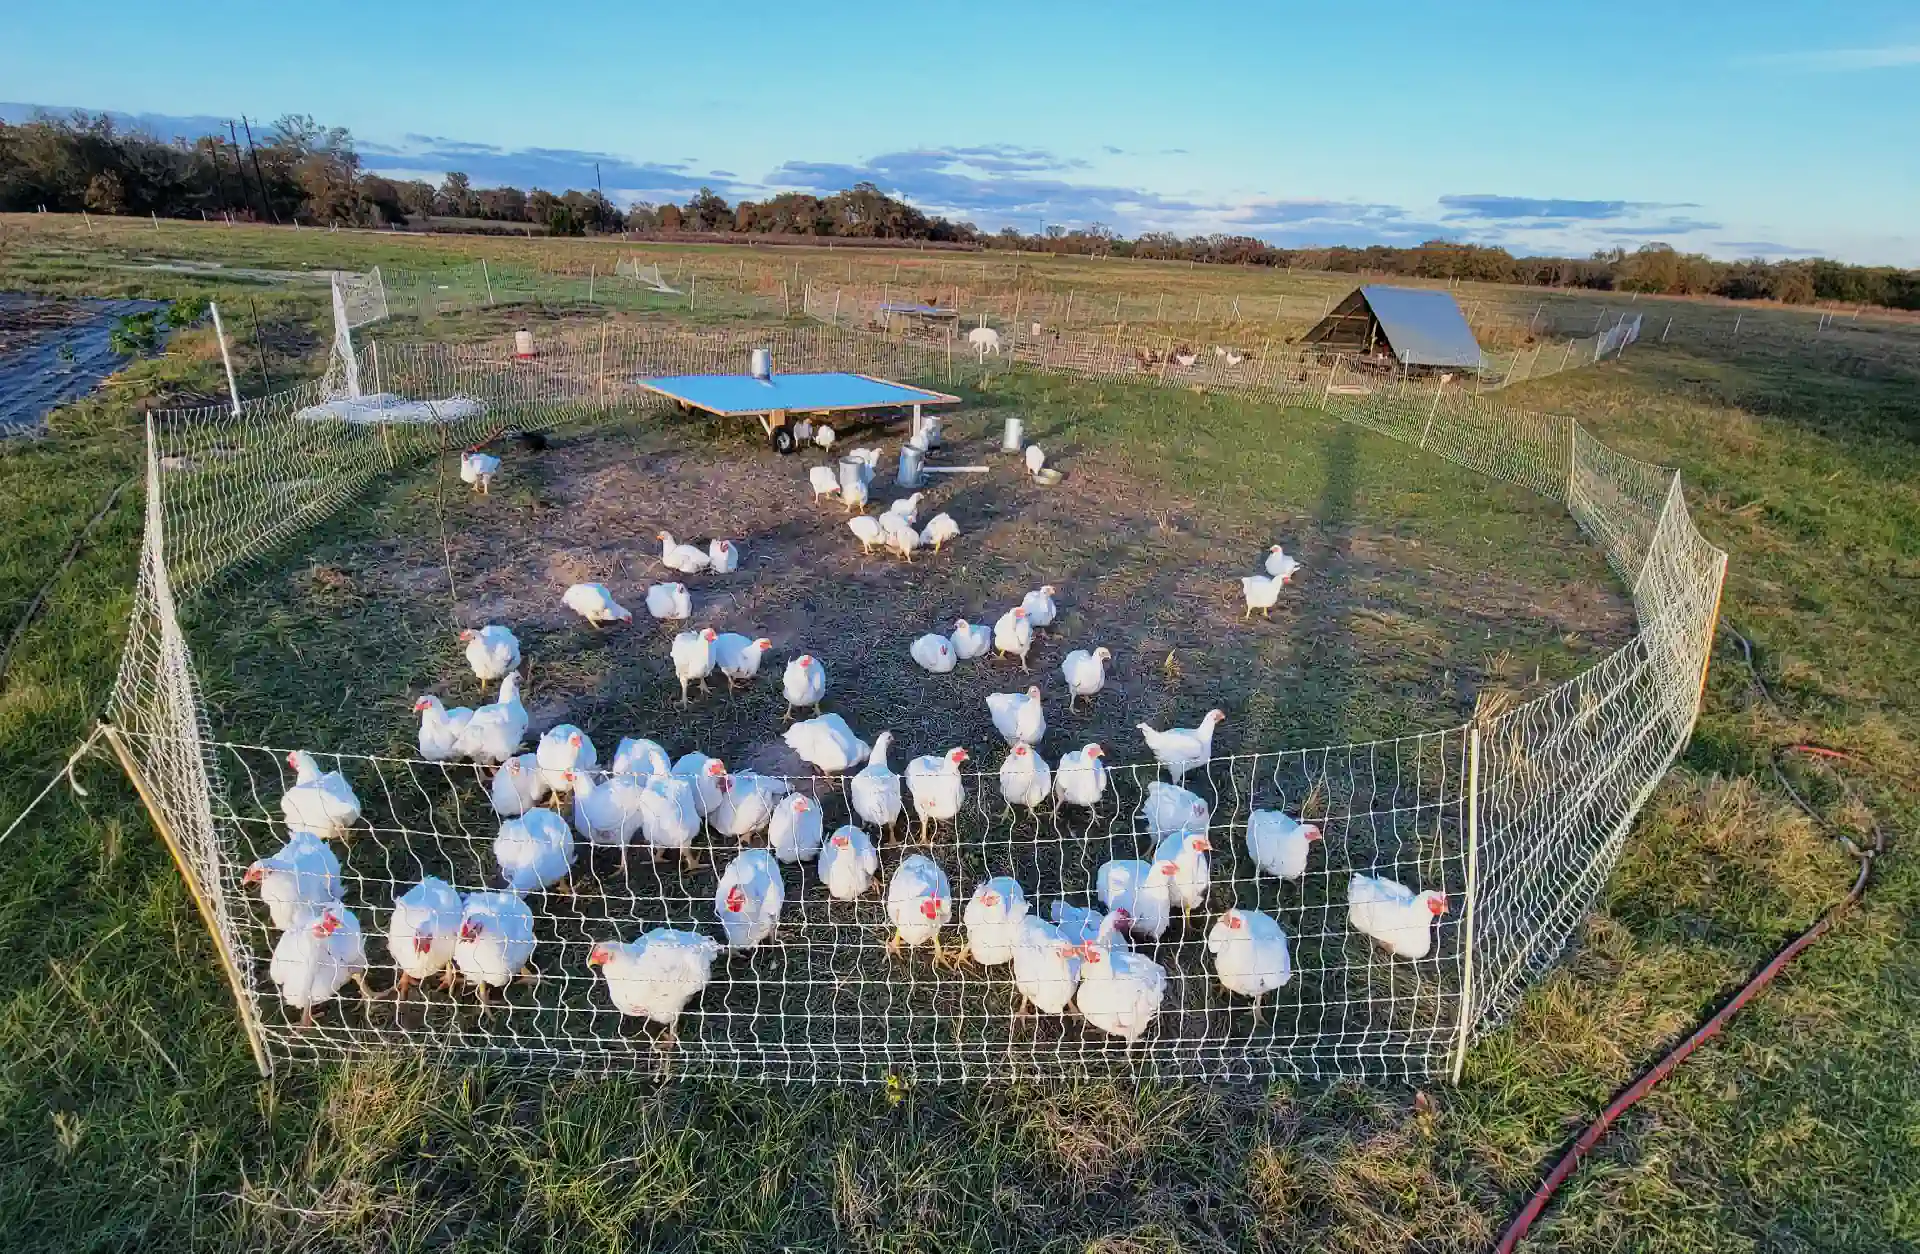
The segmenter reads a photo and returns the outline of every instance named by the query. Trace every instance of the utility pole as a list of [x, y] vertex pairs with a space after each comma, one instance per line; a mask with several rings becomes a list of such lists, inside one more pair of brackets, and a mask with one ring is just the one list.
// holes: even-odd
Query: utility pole
[[263, 207], [275, 225], [279, 224], [277, 212], [273, 210], [267, 191], [257, 152], [251, 131], [250, 125], [242, 114], [242, 124], [248, 136], [248, 147], [255, 170]]
[[241, 148], [239, 143], [237, 129], [233, 120], [229, 119], [228, 123], [230, 136], [235, 152], [236, 169], [240, 176], [241, 190], [240, 206], [247, 207], [248, 195], [247, 183], [242, 162], [240, 156]]

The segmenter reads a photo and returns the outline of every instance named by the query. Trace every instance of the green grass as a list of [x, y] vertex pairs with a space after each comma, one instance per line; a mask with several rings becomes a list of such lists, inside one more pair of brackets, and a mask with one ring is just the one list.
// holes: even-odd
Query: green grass
[[[1920, 881], [1904, 848], [1920, 820], [1920, 411], [1897, 382], [1822, 374], [1823, 350], [1765, 355], [1637, 346], [1622, 363], [1517, 388], [1512, 402], [1573, 414], [1615, 448], [1683, 468], [1700, 529], [1732, 553], [1724, 619], [1750, 637], [1778, 708], [1757, 699], [1723, 637], [1693, 745], [1642, 815], [1601, 904], [1564, 963], [1532, 990], [1513, 1022], [1471, 1055], [1463, 1084], [1418, 1099], [1404, 1087], [1143, 1088], [1095, 1085], [873, 1092], [640, 1083], [395, 1064], [321, 1066], [258, 1081], [192, 907], [138, 806], [102, 759], [81, 766], [84, 800], [59, 791], [0, 855], [0, 1230], [16, 1248], [610, 1249], [927, 1248], [1464, 1250], [1484, 1248], [1575, 1127], [1849, 883], [1852, 865], [1777, 790], [1767, 764], [1775, 744], [1814, 739], [1864, 756], [1856, 783], [1894, 842], [1865, 905], [1617, 1127], [1537, 1229], [1535, 1249], [1888, 1251], [1920, 1243], [1920, 961], [1914, 956]], [[0, 816], [16, 813], [86, 731], [110, 683], [126, 612], [141, 506], [130, 492], [61, 581], [0, 690]], [[47, 441], [0, 448], [0, 605], [17, 614], [82, 522], [135, 466], [141, 400], [219, 390], [218, 364], [190, 339], [122, 384], [57, 416]], [[1199, 442], [1166, 467], [1171, 489], [1201, 497], [1215, 481], [1245, 492], [1230, 445]], [[348, 237], [260, 233], [254, 264], [326, 263]], [[1471, 532], [1475, 504], [1418, 490], [1380, 503]], [[1086, 400], [1071, 439], [1086, 446], [1145, 419]], [[33, 264], [85, 286], [100, 276], [78, 250]], [[229, 287], [129, 277], [120, 294]], [[396, 263], [450, 244], [373, 239]], [[1827, 818], [1856, 826], [1861, 818], [1808, 778]], [[289, 329], [325, 315], [286, 296]]]

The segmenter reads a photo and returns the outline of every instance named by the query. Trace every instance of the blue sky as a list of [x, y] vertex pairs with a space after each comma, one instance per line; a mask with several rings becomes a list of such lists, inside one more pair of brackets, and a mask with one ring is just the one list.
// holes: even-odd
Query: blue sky
[[462, 168], [478, 183], [592, 187], [594, 160], [619, 199], [680, 199], [704, 182], [733, 198], [789, 188], [830, 190], [865, 177], [931, 210], [987, 226], [1104, 221], [1123, 230], [1236, 231], [1287, 244], [1413, 242], [1439, 235], [1542, 253], [1664, 241], [1721, 256], [1821, 253], [1855, 261], [1920, 265], [1920, 5], [1910, 0], [1851, 0], [1846, 4], [1627, 0], [1584, 6], [1489, 0], [1477, 5], [1181, 5], [969, 3], [895, 6], [881, 19], [830, 6], [468, 3], [331, 1], [324, 6], [94, 0], [83, 13], [55, 4], [16, 5], [0, 48], [0, 96], [12, 101], [178, 117], [306, 113], [353, 130], [370, 169], [431, 175]]

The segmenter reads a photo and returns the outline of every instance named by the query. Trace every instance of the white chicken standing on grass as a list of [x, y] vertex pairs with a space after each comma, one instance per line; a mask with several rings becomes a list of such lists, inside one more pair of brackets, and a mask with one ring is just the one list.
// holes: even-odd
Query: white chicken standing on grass
[[483, 766], [496, 766], [515, 756], [524, 739], [529, 719], [528, 712], [520, 699], [521, 682], [518, 672], [514, 670], [503, 679], [497, 701], [476, 708], [459, 745], [459, 754]]
[[1021, 930], [1011, 956], [1015, 986], [1027, 1005], [1048, 1014], [1062, 1014], [1073, 999], [1078, 986], [1082, 959], [1081, 946], [1064, 937], [1059, 929], [1030, 914], [1021, 921]]
[[811, 707], [817, 713], [828, 686], [825, 666], [810, 655], [803, 654], [789, 662], [783, 673], [783, 692], [788, 708], [785, 717], [791, 721], [795, 709]]
[[809, 469], [808, 476], [813, 498], [816, 504], [821, 496], [836, 496], [840, 489], [839, 479], [834, 468], [830, 466], [814, 466]]
[[466, 707], [448, 709], [437, 696], [428, 693], [417, 700], [412, 708], [422, 716], [417, 741], [420, 756], [427, 761], [442, 762], [459, 758], [459, 746], [475, 711]]
[[646, 605], [651, 618], [662, 621], [676, 621], [690, 618], [692, 609], [690, 592], [683, 584], [676, 582], [651, 584], [646, 591]]
[[1268, 576], [1254, 575], [1241, 578], [1242, 589], [1246, 607], [1243, 621], [1248, 620], [1255, 609], [1259, 610], [1263, 616], [1270, 618], [1270, 611], [1276, 605], [1283, 585], [1281, 580]]
[[479, 629], [466, 629], [459, 632], [459, 638], [465, 645], [465, 656], [471, 669], [483, 685], [498, 682], [519, 666], [521, 659], [520, 645], [514, 633], [504, 626], [489, 624]]
[[1204, 799], [1182, 787], [1155, 780], [1148, 785], [1147, 794], [1141, 809], [1141, 815], [1146, 821], [1149, 835], [1156, 840], [1173, 833], [1207, 831], [1210, 821], [1210, 808]]
[[670, 850], [678, 852], [684, 869], [695, 869], [701, 864], [692, 847], [703, 823], [695, 785], [682, 777], [671, 774], [650, 776], [639, 799], [642, 834], [652, 852], [653, 860], [658, 861], [662, 853]]
[[991, 967], [1010, 963], [1021, 936], [1030, 907], [1020, 883], [1010, 876], [996, 876], [977, 885], [962, 912], [962, 921], [966, 936], [966, 955], [981, 965]]
[[924, 494], [917, 492], [908, 497], [892, 500], [886, 514], [900, 518], [905, 524], [918, 524], [918, 508]]
[[951, 639], [956, 656], [961, 660], [971, 660], [985, 655], [993, 646], [993, 631], [984, 624], [975, 625], [962, 618], [955, 621]]
[[1104, 750], [1098, 743], [1091, 743], [1078, 750], [1073, 750], [1062, 756], [1054, 771], [1056, 811], [1061, 804], [1073, 805], [1091, 809], [1097, 806], [1107, 787], [1107, 772], [1104, 762]]
[[312, 1026], [315, 1008], [331, 1000], [350, 979], [356, 983], [366, 1001], [375, 998], [364, 978], [368, 966], [361, 926], [351, 910], [337, 902], [325, 906], [312, 921], [287, 930], [276, 943], [268, 971], [286, 1006], [303, 1011], [300, 1028]]
[[474, 449], [462, 453], [460, 465], [460, 478], [482, 495], [489, 494], [492, 477], [499, 471], [501, 461], [499, 457]]
[[1270, 547], [1269, 554], [1265, 560], [1265, 569], [1268, 575], [1280, 581], [1282, 585], [1287, 584], [1301, 568], [1301, 563], [1286, 553], [1281, 545], [1276, 544]]
[[1431, 950], [1434, 922], [1448, 910], [1445, 893], [1429, 890], [1416, 894], [1406, 885], [1386, 877], [1372, 877], [1356, 873], [1350, 877], [1348, 920], [1354, 929], [1379, 943], [1395, 956], [1415, 960], [1425, 957]]
[[709, 565], [714, 574], [726, 574], [735, 572], [739, 568], [740, 555], [738, 547], [729, 540], [722, 538], [715, 538], [710, 541], [708, 553]]
[[516, 756], [501, 764], [489, 787], [489, 800], [494, 813], [503, 818], [517, 818], [544, 801], [548, 793], [536, 756], [530, 753]]
[[1041, 756], [1024, 742], [1016, 742], [999, 769], [999, 783], [1003, 798], [1011, 808], [1025, 807], [1034, 811], [1050, 796], [1052, 789], [1052, 775], [1049, 766]]
[[722, 775], [718, 781], [722, 800], [709, 817], [709, 822], [718, 833], [735, 838], [743, 844], [770, 822], [780, 798], [792, 790], [784, 780], [757, 774], [749, 769]]
[[572, 784], [568, 773], [590, 769], [598, 764], [597, 748], [582, 730], [570, 724], [557, 724], [541, 736], [535, 750], [536, 761], [540, 769], [542, 782], [549, 794], [562, 795], [570, 791]]
[[1293, 978], [1287, 935], [1276, 920], [1262, 911], [1233, 908], [1224, 913], [1209, 932], [1207, 947], [1213, 956], [1217, 976], [1224, 988], [1252, 999], [1255, 1023], [1261, 1021], [1261, 999], [1266, 993], [1286, 985]]
[[241, 880], [244, 885], [257, 886], [275, 928], [283, 930], [306, 925], [326, 906], [341, 899], [341, 866], [338, 858], [321, 837], [310, 831], [295, 830], [280, 849], [250, 865]]
[[886, 892], [886, 913], [895, 931], [887, 946], [889, 953], [897, 953], [903, 947], [913, 948], [931, 942], [935, 966], [946, 963], [940, 937], [941, 929], [952, 919], [951, 887], [946, 873], [926, 855], [912, 854], [903, 860], [889, 881]]
[[1096, 896], [1113, 912], [1124, 912], [1126, 919], [1121, 926], [1130, 936], [1158, 939], [1165, 931], [1171, 920], [1173, 881], [1180, 869], [1173, 861], [1111, 860], [1100, 867], [1095, 878]]
[[863, 554], [870, 554], [875, 546], [885, 543], [886, 535], [879, 520], [865, 514], [858, 514], [847, 519], [847, 526], [863, 546]]
[[429, 875], [396, 899], [388, 922], [387, 947], [399, 973], [396, 982], [382, 997], [392, 997], [396, 1002], [405, 998], [411, 985], [441, 974], [443, 988], [451, 986], [455, 974], [451, 964], [458, 941], [464, 907], [459, 893], [443, 879]]
[[921, 544], [930, 546], [938, 554], [943, 544], [958, 538], [960, 531], [955, 520], [948, 514], [943, 512], [935, 515], [920, 531]]
[[1158, 731], [1144, 722], [1137, 725], [1149, 749], [1177, 783], [1182, 782], [1186, 774], [1205, 765], [1213, 757], [1212, 742], [1215, 729], [1226, 717], [1221, 710], [1208, 711], [1197, 728]]
[[[1123, 910], [1106, 913], [1074, 905], [1062, 899], [1054, 901], [1049, 909], [1049, 915], [1054, 925], [1066, 940], [1076, 945], [1100, 943], [1108, 948], [1131, 949], [1126, 933], [1132, 922], [1131, 917]], [[1109, 917], [1115, 917], [1115, 927], [1103, 932], [1103, 926]]]
[[857, 478], [849, 483], [842, 483], [840, 490], [841, 503], [848, 512], [863, 511], [869, 503], [869, 486], [863, 478]]
[[721, 633], [714, 641], [715, 664], [728, 682], [729, 691], [733, 691], [740, 683], [749, 683], [756, 678], [764, 655], [772, 646], [768, 638], [750, 639], [737, 633]]
[[1030, 476], [1038, 476], [1045, 465], [1046, 455], [1040, 446], [1036, 444], [1029, 444], [1025, 451], [1024, 458], [1027, 471]]
[[824, 838], [823, 813], [817, 800], [794, 791], [781, 798], [774, 810], [768, 825], [768, 847], [778, 861], [790, 864], [814, 860], [819, 855]]
[[[1094, 1027], [1130, 1042], [1138, 1040], [1160, 1011], [1168, 980], [1165, 969], [1136, 951], [1103, 947], [1098, 942], [1083, 946], [1080, 983], [1075, 1000], [1081, 1015]], [[1116, 928], [1116, 921], [1111, 918], [1103, 925], [1103, 932]]]
[[916, 638], [910, 647], [910, 655], [915, 662], [930, 673], [943, 674], [951, 672], [957, 664], [952, 643], [948, 637], [933, 632]]
[[1070, 693], [1070, 710], [1076, 708], [1078, 699], [1095, 697], [1105, 686], [1105, 666], [1112, 658], [1110, 651], [1104, 647], [1098, 647], [1090, 652], [1085, 650], [1073, 650], [1063, 659], [1061, 671]]
[[696, 933], [664, 927], [644, 931], [635, 942], [603, 941], [595, 944], [587, 957], [588, 968], [597, 968], [606, 985], [611, 1003], [624, 1015], [645, 1018], [668, 1029], [662, 1041], [672, 1041], [677, 1022], [687, 1005], [710, 984], [714, 959], [722, 947], [716, 940]]
[[597, 629], [613, 622], [632, 623], [632, 613], [618, 603], [604, 585], [597, 583], [574, 583], [563, 592], [562, 603]]
[[1033, 625], [1029, 622], [1025, 606], [1018, 606], [1008, 611], [997, 621], [993, 630], [993, 645], [998, 654], [1018, 656], [1023, 670], [1028, 669], [1027, 656], [1033, 642]]
[[572, 793], [572, 818], [575, 831], [593, 846], [618, 848], [622, 870], [626, 869], [629, 846], [643, 825], [642, 798], [648, 781], [625, 775], [598, 776], [594, 771], [583, 769], [566, 773], [566, 781]]
[[340, 771], [322, 772], [313, 754], [303, 750], [290, 752], [286, 760], [296, 773], [296, 783], [281, 796], [281, 808], [288, 831], [310, 831], [323, 838], [340, 838], [362, 817], [361, 805], [351, 786]]
[[920, 545], [920, 535], [912, 523], [896, 514], [888, 513], [881, 516], [879, 522], [884, 542], [890, 551], [911, 563], [913, 553]]
[[1047, 727], [1039, 686], [1030, 686], [1025, 693], [993, 693], [987, 695], [986, 702], [996, 729], [1009, 746], [1023, 742], [1031, 746], [1040, 745]]
[[826, 453], [830, 454], [837, 438], [835, 430], [829, 425], [822, 423], [815, 428], [812, 437], [813, 442]]
[[873, 742], [867, 764], [849, 780], [849, 805], [855, 816], [882, 829], [890, 828], [900, 815], [903, 805], [901, 777], [890, 769], [887, 759], [892, 740], [892, 731], [882, 731]]
[[465, 897], [453, 960], [458, 973], [476, 987], [483, 1018], [493, 989], [504, 989], [517, 979], [530, 982], [537, 978], [530, 965], [537, 945], [532, 911], [517, 893], [490, 890], [471, 893]]
[[650, 777], [671, 774], [672, 763], [662, 746], [650, 739], [623, 737], [617, 747], [610, 766], [612, 773], [636, 778], [643, 782]]
[[843, 825], [834, 832], [821, 849], [816, 866], [817, 873], [835, 900], [854, 900], [872, 888], [879, 865], [879, 856], [872, 839], [861, 829], [852, 825]]
[[726, 935], [728, 948], [735, 951], [749, 950], [774, 937], [784, 901], [784, 885], [778, 863], [765, 849], [751, 848], [742, 851], [726, 866], [714, 894], [714, 909]]
[[695, 790], [695, 799], [699, 815], [704, 818], [717, 808], [723, 798], [717, 780], [726, 772], [725, 762], [694, 750], [683, 756], [672, 765], [671, 775], [684, 781]]
[[696, 631], [682, 632], [676, 635], [671, 645], [670, 654], [682, 694], [682, 707], [690, 704], [688, 692], [690, 684], [697, 682], [703, 693], [708, 692], [707, 678], [714, 668], [715, 659], [713, 646], [718, 634], [710, 627]]
[[677, 543], [670, 532], [661, 529], [655, 537], [661, 544], [661, 563], [671, 569], [687, 574], [698, 573], [708, 568], [711, 560], [708, 553], [692, 545]]
[[954, 819], [965, 802], [965, 786], [959, 767], [970, 758], [964, 748], [954, 747], [941, 756], [925, 755], [912, 760], [905, 773], [905, 781], [919, 821], [919, 834], [924, 840], [931, 824]]
[[1056, 590], [1053, 585], [1045, 585], [1026, 594], [1022, 602], [1022, 607], [1026, 612], [1026, 619], [1034, 629], [1050, 628], [1057, 617]]
[[1203, 908], [1210, 885], [1211, 843], [1205, 832], [1179, 831], [1169, 835], [1156, 847], [1155, 864], [1164, 865], [1170, 863], [1176, 868], [1170, 887], [1171, 904], [1179, 907], [1184, 915], [1195, 909]]
[[1304, 876], [1313, 843], [1321, 840], [1323, 834], [1317, 825], [1298, 821], [1281, 810], [1255, 810], [1249, 815], [1246, 833], [1247, 850], [1258, 870], [1285, 881], [1299, 880]]
[[573, 830], [553, 810], [536, 807], [521, 817], [503, 821], [492, 847], [498, 868], [508, 888], [517, 893], [545, 890], [564, 883], [571, 871], [576, 850]]
[[829, 714], [794, 723], [783, 734], [784, 741], [800, 757], [810, 765], [827, 774], [837, 774], [854, 768], [865, 762], [872, 748], [866, 742], [858, 738], [839, 714]]

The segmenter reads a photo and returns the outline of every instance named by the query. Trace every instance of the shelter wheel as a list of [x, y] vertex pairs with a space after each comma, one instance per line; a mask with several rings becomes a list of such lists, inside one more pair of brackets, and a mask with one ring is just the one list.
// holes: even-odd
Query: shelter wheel
[[773, 429], [770, 436], [771, 445], [775, 452], [784, 455], [792, 454], [796, 449], [797, 443], [793, 430], [788, 426], [781, 426]]

